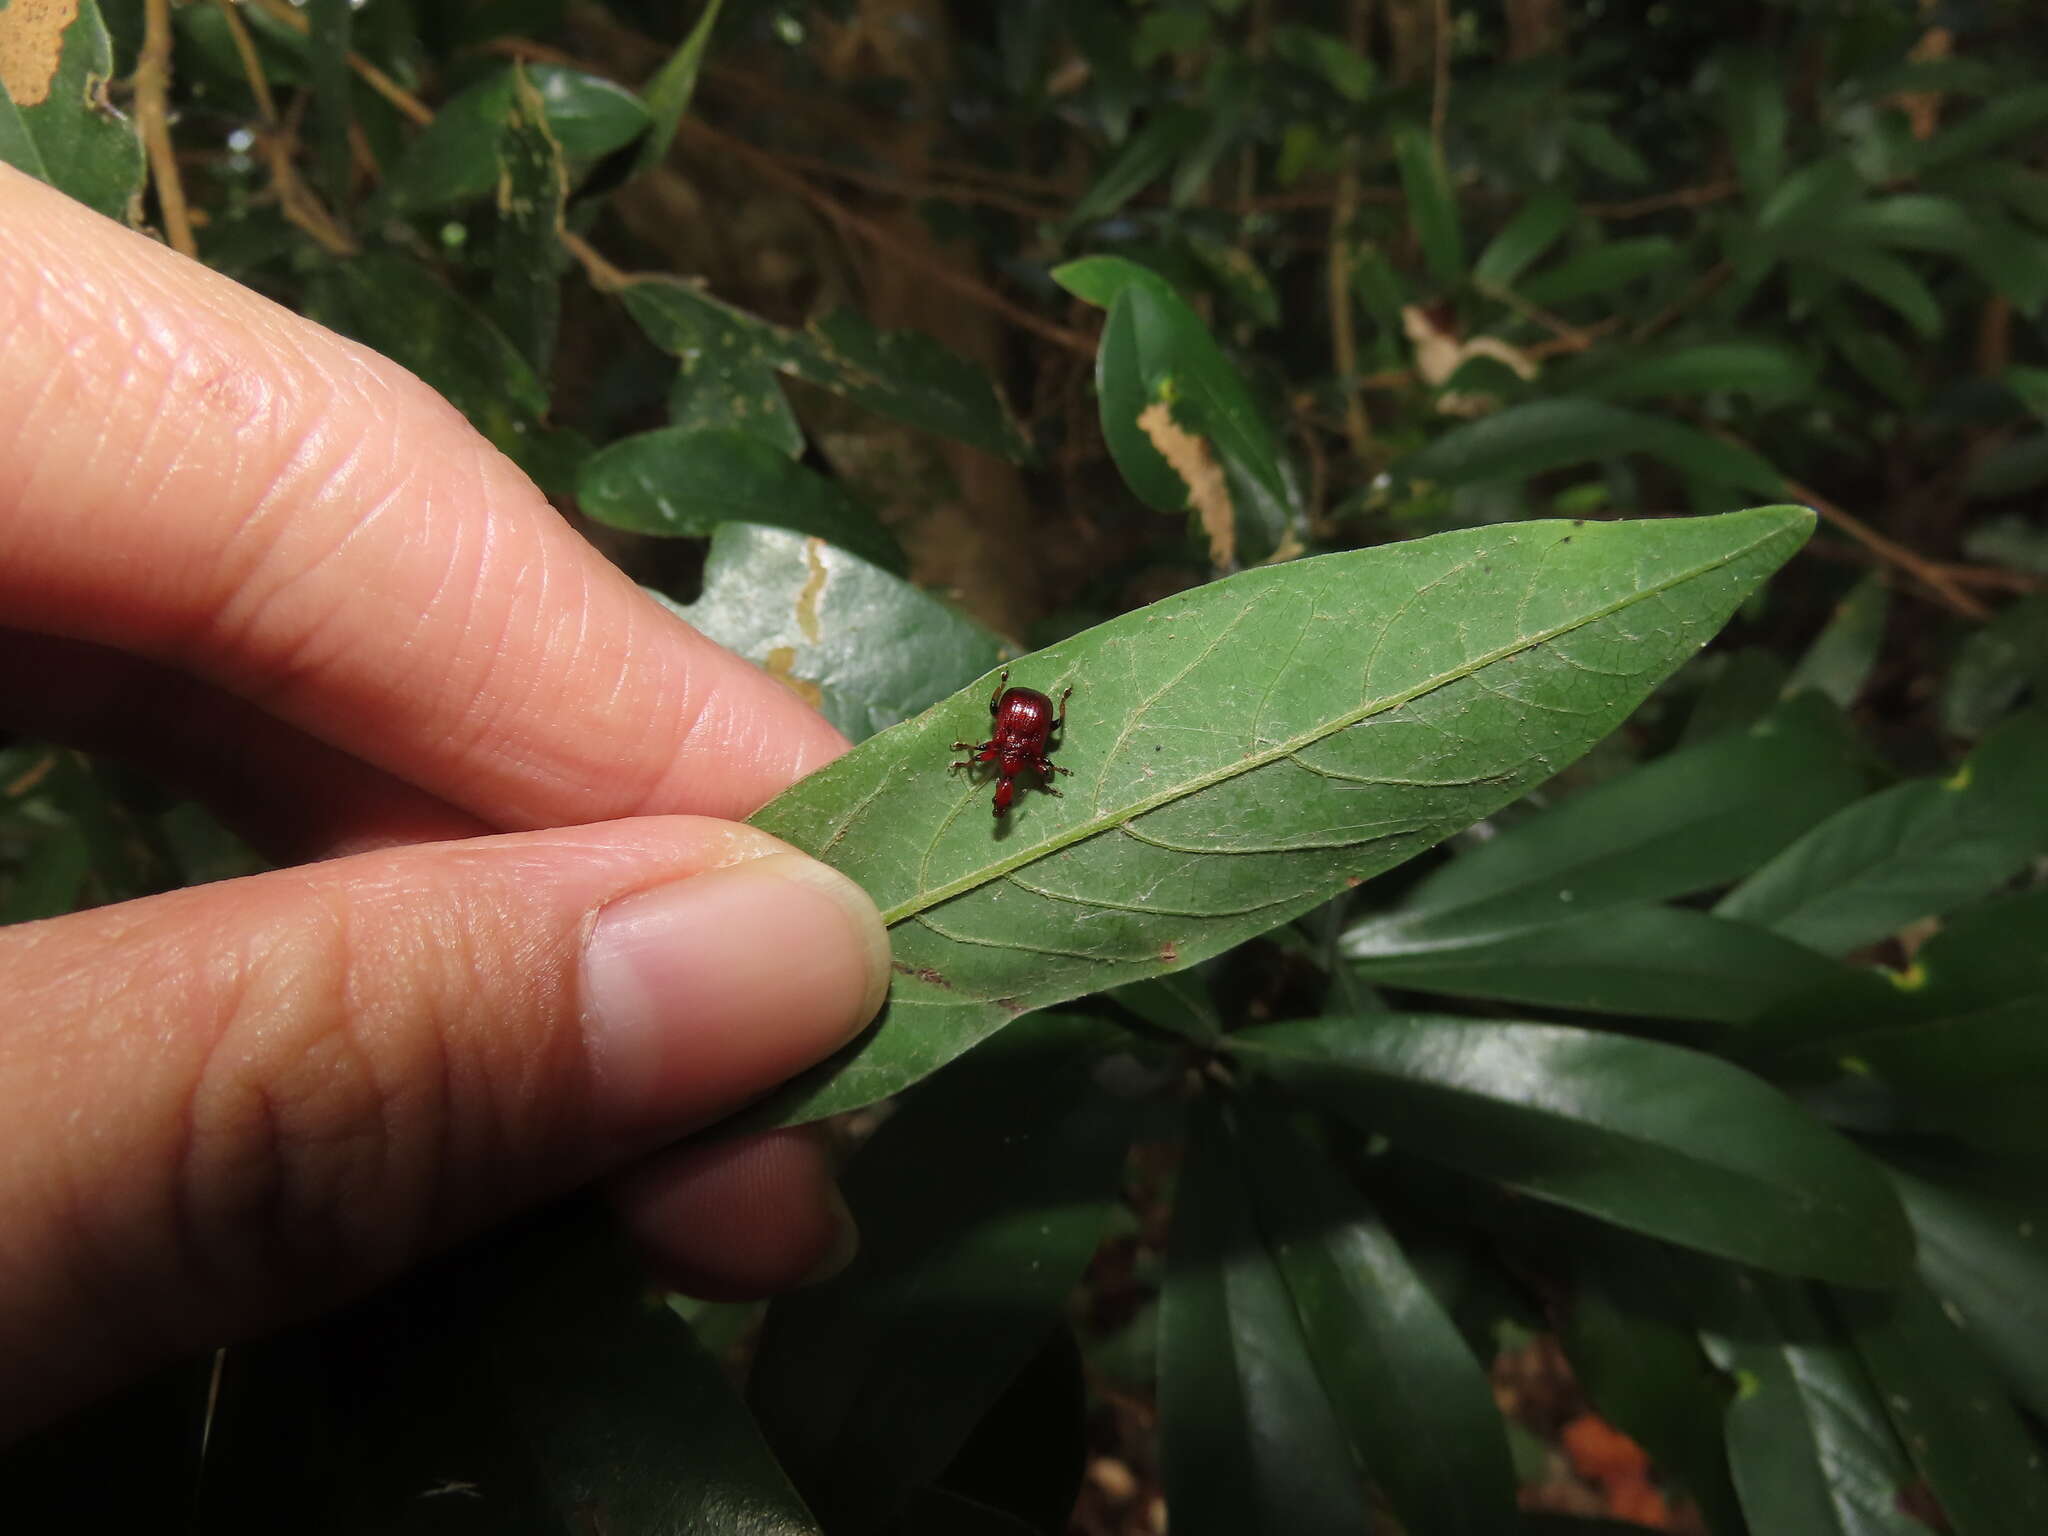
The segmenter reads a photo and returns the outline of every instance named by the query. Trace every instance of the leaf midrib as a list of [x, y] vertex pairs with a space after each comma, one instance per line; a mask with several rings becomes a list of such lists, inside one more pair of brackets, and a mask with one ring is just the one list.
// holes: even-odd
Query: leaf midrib
[[1379, 714], [1389, 712], [1497, 662], [1536, 647], [1738, 561], [1787, 531], [1782, 524], [1742, 547], [1547, 630], [1527, 635], [1425, 680], [1404, 691], [1366, 704], [1298, 737], [1250, 755], [1048, 839], [1037, 845], [916, 895], [883, 911], [883, 921], [890, 927], [967, 892], [1173, 802], [1271, 763]]

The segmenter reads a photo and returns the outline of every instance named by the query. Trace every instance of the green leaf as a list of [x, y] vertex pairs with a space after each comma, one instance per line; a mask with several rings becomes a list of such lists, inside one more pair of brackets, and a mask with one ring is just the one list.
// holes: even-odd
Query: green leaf
[[[841, 311], [798, 332], [778, 327], [716, 299], [687, 281], [653, 277], [632, 280], [617, 291], [628, 312], [657, 347], [678, 357], [693, 379], [768, 369], [801, 378], [869, 410], [922, 429], [940, 433], [1019, 463], [1029, 458], [1029, 444], [988, 376], [918, 333], [880, 331], [858, 316]], [[760, 410], [771, 413], [776, 407], [763, 398]], [[781, 429], [764, 434], [782, 441]]]
[[413, 372], [449, 400], [499, 449], [522, 463], [538, 438], [538, 420], [547, 411], [547, 393], [515, 345], [481, 311], [447, 287], [422, 264], [392, 251], [365, 251], [320, 271], [307, 291], [307, 313], [315, 319], [370, 346]]
[[1288, 1087], [1423, 1156], [1619, 1226], [1769, 1269], [1854, 1284], [1886, 1284], [1910, 1261], [1910, 1235], [1895, 1197], [1876, 1164], [1772, 1087], [1723, 1060], [1674, 1046], [1564, 1026], [1425, 1015], [1374, 1014], [1362, 1017], [1301, 1020], [1239, 1031], [1228, 1038], [1242, 1060]]
[[694, 95], [706, 51], [724, 0], [708, 0], [697, 20], [670, 57], [641, 93], [651, 119], [635, 164], [636, 171], [645, 171], [664, 160], [681, 120], [687, 112]]
[[1738, 879], [1855, 797], [1864, 785], [1857, 744], [1839, 713], [1817, 701], [1786, 706], [1749, 729], [1673, 752], [1602, 783], [1464, 852], [1417, 884], [1397, 911], [1367, 918], [1347, 931], [1342, 951], [1353, 960], [1418, 952], [1446, 943], [1488, 939], [1610, 907], [1687, 895]]
[[1633, 146], [1604, 123], [1594, 119], [1581, 119], [1570, 123], [1565, 127], [1565, 139], [1578, 158], [1602, 174], [1629, 185], [1640, 185], [1648, 181], [1652, 174], [1649, 164]]
[[898, 978], [881, 1024], [777, 1099], [769, 1115], [800, 1121], [874, 1101], [917, 1079], [1023, 1012], [1192, 964], [1289, 920], [1509, 801], [1583, 752], [1700, 644], [1812, 528], [1805, 509], [1771, 508], [1707, 519], [1589, 525], [1537, 523], [1480, 529], [1250, 571], [1129, 613], [1015, 664], [1014, 682], [1053, 691], [1075, 686], [1058, 756], [1073, 771], [1061, 799], [1027, 792], [1008, 820], [991, 826], [987, 790], [948, 777], [949, 744], [985, 729], [989, 679], [857, 748], [764, 807], [754, 823], [840, 867], [869, 890], [891, 926]]
[[1979, 737], [2012, 707], [2030, 686], [2040, 699], [2048, 700], [2048, 593], [2037, 593], [2014, 603], [1963, 641], [1947, 678], [1941, 698], [1942, 726], [1951, 734], [1963, 737]]
[[1721, 1427], [1730, 1395], [1724, 1380], [1708, 1361], [1684, 1302], [1680, 1265], [1664, 1246], [1602, 1235], [1606, 1239], [1583, 1247], [1571, 1269], [1560, 1335], [1572, 1372], [1599, 1413], [1641, 1445], [1652, 1458], [1660, 1485], [1675, 1482], [1703, 1510], [1710, 1531], [1739, 1536], [1744, 1528], [1727, 1465]]
[[1939, 302], [1914, 270], [1899, 259], [1871, 246], [1830, 244], [1824, 241], [1801, 245], [1796, 253], [1804, 260], [1850, 282], [1895, 311], [1924, 338], [1936, 337], [1943, 327]]
[[21, 0], [0, 12], [0, 35], [12, 52], [11, 66], [0, 81], [0, 159], [46, 182], [111, 219], [129, 220], [144, 183], [144, 155], [135, 130], [108, 101], [108, 86], [114, 74], [111, 42], [97, 0], [77, 0], [77, 5], [32, 8]]
[[350, 0], [306, 0], [307, 54], [313, 90], [313, 139], [321, 187], [330, 210], [344, 217], [351, 201], [353, 159], [349, 131], [354, 121], [351, 72], [349, 66], [353, 10]]
[[730, 521], [713, 530], [699, 599], [676, 610], [703, 634], [761, 666], [797, 691], [850, 739], [857, 742], [910, 716], [983, 674], [1000, 660], [1001, 645], [994, 635], [915, 586], [821, 538], [785, 528]]
[[1178, 297], [1145, 283], [1131, 282], [1117, 296], [1098, 351], [1097, 386], [1105, 440], [1128, 483], [1140, 498], [1163, 511], [1189, 511], [1207, 536], [1213, 562], [1225, 570], [1267, 558], [1298, 519], [1299, 508], [1274, 437], [1240, 373], [1225, 358], [1198, 317]]
[[1112, 255], [1096, 255], [1074, 259], [1051, 269], [1049, 276], [1070, 293], [1084, 302], [1105, 310], [1111, 309], [1125, 289], [1140, 284], [1162, 295], [1174, 296], [1175, 292], [1172, 283], [1154, 270], [1128, 258]]
[[1915, 160], [1918, 169], [1925, 170], [1953, 162], [1983, 159], [1987, 151], [2006, 140], [2048, 122], [2048, 85], [2036, 85], [2006, 91], [1989, 99], [1971, 115], [1941, 131], [1917, 147]]
[[[1678, 745], [1688, 748], [1731, 731], [1752, 729], [1780, 706], [1787, 669], [1770, 650], [1760, 645], [1729, 651], [1725, 650], [1702, 657], [1701, 668], [1712, 667], [1710, 678], [1687, 717]], [[1841, 735], [1846, 744], [1850, 734], [1844, 729]], [[1833, 717], [1847, 727], [1837, 711]]]
[[1979, 1347], [2036, 1416], [2048, 1415], [2048, 1210], [2043, 1210], [2038, 1184], [2018, 1195], [1975, 1188], [1951, 1178], [1921, 1177], [1894, 1170], [1894, 1178], [1915, 1230], [1921, 1275], [1932, 1289], [1959, 1312]]
[[1886, 1297], [1845, 1298], [1841, 1305], [1853, 1341], [1902, 1442], [1922, 1473], [1951, 1530], [1962, 1536], [2035, 1536], [2048, 1527], [2048, 1479], [2035, 1438], [2020, 1419], [1975, 1340], [1946, 1315], [1941, 1304], [1923, 1285], [1912, 1283]]
[[1855, 1355], [1821, 1317], [1807, 1288], [1771, 1278], [1728, 1273], [1716, 1310], [1721, 1316], [1702, 1336], [1711, 1357], [1736, 1378], [1737, 1390], [1727, 1415], [1728, 1458], [1744, 1513], [1753, 1532], [1809, 1536], [1929, 1536], [1929, 1527], [1912, 1514], [1906, 1495], [1917, 1479]]
[[1486, 247], [1472, 270], [1473, 281], [1481, 288], [1511, 288], [1523, 271], [1542, 255], [1565, 233], [1577, 211], [1569, 197], [1555, 188], [1543, 188], [1534, 193]]
[[1759, 52], [1746, 51], [1730, 55], [1722, 64], [1721, 78], [1715, 95], [1746, 198], [1752, 206], [1761, 206], [1778, 187], [1784, 175], [1785, 139], [1788, 121], [1787, 86], [1779, 59]]
[[[393, 211], [421, 211], [442, 208], [491, 196], [498, 183], [497, 144], [513, 101], [514, 69], [510, 66], [449, 100], [394, 165], [382, 191], [383, 202]], [[554, 65], [525, 65], [525, 70], [544, 105], [548, 130], [571, 165], [585, 165], [621, 147], [649, 128], [649, 110], [630, 92], [596, 75]]]
[[1714, 912], [1767, 927], [1826, 953], [1839, 954], [1887, 937], [1914, 920], [1943, 914], [1995, 888], [2048, 850], [2048, 783], [2039, 768], [2048, 751], [2048, 713], [2017, 717], [1990, 735], [1953, 778], [1902, 783], [1848, 806], [1801, 837], [1724, 897]]
[[1197, 972], [1184, 970], [1110, 989], [1103, 995], [1156, 1027], [1206, 1045], [1214, 1045], [1224, 1034], [1224, 1023], [1212, 994]]
[[1326, 1154], [1277, 1115], [1246, 1110], [1239, 1115], [1240, 1145], [1250, 1177], [1258, 1224], [1291, 1298], [1314, 1369], [1358, 1459], [1412, 1536], [1482, 1536], [1516, 1529], [1514, 1483], [1503, 1424], [1485, 1375], [1452, 1322], [1365, 1198], [1330, 1171]]
[[758, 523], [820, 538], [893, 571], [902, 571], [903, 558], [893, 539], [833, 481], [782, 454], [762, 439], [738, 431], [695, 431], [665, 428], [616, 441], [584, 462], [576, 493], [584, 513], [602, 522], [636, 532], [666, 536], [705, 536], [726, 521]]
[[1394, 132], [1394, 149], [1411, 230], [1422, 249], [1431, 278], [1440, 286], [1448, 287], [1465, 277], [1465, 257], [1456, 203], [1440, 153], [1427, 133], [1418, 127], [1404, 126]]
[[804, 433], [782, 389], [775, 368], [752, 354], [724, 355], [704, 349], [685, 356], [667, 395], [670, 425], [687, 431], [726, 430], [752, 434], [793, 460], [804, 454]]
[[1792, 670], [1784, 688], [1788, 698], [1804, 691], [1820, 692], [1841, 709], [1849, 709], [1859, 697], [1876, 662], [1883, 641], [1889, 593], [1883, 576], [1874, 572], [1858, 582], [1836, 608], [1829, 621]]
[[1659, 396], [1740, 393], [1762, 404], [1780, 404], [1806, 397], [1812, 389], [1814, 369], [1805, 355], [1781, 344], [1753, 342], [1704, 343], [1641, 359], [1581, 380], [1578, 387], [1587, 395], [1609, 401]]
[[1613, 908], [1539, 926], [1367, 952], [1354, 965], [1355, 972], [1374, 983], [1477, 998], [1625, 1016], [1748, 1024], [1820, 987], [1842, 984], [1845, 974], [1841, 965], [1765, 930], [1688, 909], [1648, 906]]
[[1323, 1386], [1288, 1289], [1260, 1239], [1239, 1159], [1212, 1105], [1197, 1105], [1195, 1130], [1178, 1185], [1160, 1313], [1160, 1456], [1170, 1518], [1176, 1536], [1353, 1536], [1372, 1527], [1358, 1467]]
[[2024, 313], [2033, 313], [2048, 294], [2048, 243], [2018, 231], [2002, 220], [1968, 208], [1952, 198], [1923, 194], [1907, 194], [1875, 200], [1850, 210], [1835, 223], [1835, 237], [1846, 242], [1948, 254], [1975, 271], [1986, 284], [2011, 300]]
[[1399, 463], [1400, 470], [1411, 479], [1452, 486], [1492, 480], [1520, 480], [1555, 469], [1637, 453], [1649, 454], [1692, 476], [1764, 496], [1783, 494], [1785, 482], [1775, 469], [1752, 452], [1665, 418], [1629, 411], [1596, 400], [1561, 397], [1515, 405], [1451, 429]]
[[568, 182], [560, 149], [548, 128], [542, 98], [522, 69], [516, 66], [512, 91], [498, 145], [497, 224], [491, 266], [491, 308], [502, 328], [541, 379], [547, 376], [555, 343], [560, 307], [559, 283], [564, 260], [560, 236]]
[[1205, 126], [1205, 115], [1192, 109], [1166, 106], [1125, 142], [1122, 148], [1075, 203], [1064, 222], [1069, 231], [1114, 213], [1145, 189], [1161, 179], [1199, 139]]
[[1666, 236], [1650, 236], [1606, 242], [1562, 261], [1540, 273], [1523, 279], [1516, 288], [1528, 303], [1546, 306], [1564, 305], [1589, 296], [1611, 296], [1615, 290], [1672, 264], [1681, 252], [1677, 244]]
[[1130, 1121], [1126, 1111], [1092, 1084], [1091, 1069], [1117, 1045], [1118, 1033], [1094, 1020], [1048, 1013], [962, 1059], [902, 1104], [855, 1156], [842, 1182], [862, 1236], [859, 1256], [839, 1277], [784, 1297], [771, 1306], [755, 1360], [751, 1397], [776, 1450], [827, 1522], [867, 1529], [911, 1488], [939, 1476], [976, 1423], [1061, 1319], [1061, 1309], [1102, 1235], [1116, 1195]]
[[1298, 24], [1286, 24], [1271, 29], [1271, 47], [1275, 55], [1323, 79], [1342, 99], [1355, 104], [1368, 100], [1378, 79], [1373, 62], [1333, 33]]

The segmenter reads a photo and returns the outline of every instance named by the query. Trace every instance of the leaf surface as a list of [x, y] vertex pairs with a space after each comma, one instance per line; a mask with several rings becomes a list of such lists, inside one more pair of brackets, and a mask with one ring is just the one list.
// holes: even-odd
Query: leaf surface
[[952, 743], [985, 735], [990, 679], [868, 742], [794, 787], [754, 817], [755, 824], [838, 866], [868, 889], [891, 926], [897, 979], [881, 1023], [763, 1112], [796, 1121], [871, 1102], [926, 1074], [1022, 1012], [1189, 965], [1289, 920], [1514, 798], [1591, 746], [1708, 637], [1811, 528], [1804, 509], [1772, 508], [1693, 521], [1498, 526], [1246, 572], [1125, 615], [1016, 664], [1011, 681], [1055, 694], [1075, 688], [1055, 757], [1072, 771], [1058, 799], [1026, 788], [1007, 820], [991, 822], [987, 787], [949, 776]]
[[1416, 1153], [1620, 1226], [1765, 1268], [1851, 1283], [1885, 1284], [1910, 1261], [1910, 1236], [1896, 1199], [1875, 1163], [1768, 1084], [1719, 1058], [1660, 1043], [1564, 1026], [1431, 1015], [1377, 1015], [1293, 1021], [1238, 1032], [1228, 1038], [1245, 1063]]

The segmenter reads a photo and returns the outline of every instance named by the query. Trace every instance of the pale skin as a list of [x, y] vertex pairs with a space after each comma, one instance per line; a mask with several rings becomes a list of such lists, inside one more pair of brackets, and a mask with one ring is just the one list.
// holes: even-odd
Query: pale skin
[[134, 756], [200, 794], [285, 869], [0, 931], [0, 1440], [54, 1418], [147, 1369], [333, 1306], [503, 1215], [587, 1183], [603, 1182], [656, 1267], [682, 1286], [725, 1296], [782, 1290], [844, 1261], [852, 1236], [822, 1142], [804, 1131], [682, 1141], [855, 1035], [879, 1008], [888, 978], [887, 943], [871, 902], [845, 878], [736, 822], [846, 743], [780, 685], [667, 615], [576, 536], [519, 472], [406, 372], [0, 165], [0, 722], [21, 731]]

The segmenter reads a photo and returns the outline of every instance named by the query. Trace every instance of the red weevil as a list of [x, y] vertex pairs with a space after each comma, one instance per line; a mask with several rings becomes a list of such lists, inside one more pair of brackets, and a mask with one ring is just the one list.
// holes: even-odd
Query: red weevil
[[996, 765], [997, 781], [993, 799], [993, 814], [1000, 819], [1014, 801], [1016, 776], [1028, 768], [1036, 773], [1046, 793], [1059, 794], [1052, 786], [1052, 775], [1072, 773], [1050, 761], [1052, 732], [1063, 728], [1066, 701], [1073, 691], [1070, 686], [1061, 693], [1056, 716], [1053, 699], [1031, 688], [1006, 686], [1010, 670], [1004, 667], [989, 706], [994, 722], [992, 740], [978, 744], [954, 742], [953, 749], [971, 751], [973, 758], [950, 765], [955, 770], [982, 762]]

